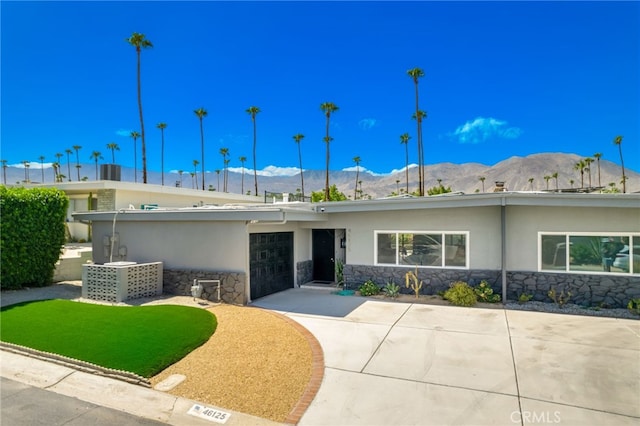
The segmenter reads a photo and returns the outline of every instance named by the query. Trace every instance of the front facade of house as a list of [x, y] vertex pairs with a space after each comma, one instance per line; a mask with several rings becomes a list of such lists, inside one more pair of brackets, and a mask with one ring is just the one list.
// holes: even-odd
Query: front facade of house
[[552, 289], [572, 293], [571, 301], [589, 306], [625, 306], [630, 299], [640, 297], [640, 194], [573, 194], [504, 192], [500, 193], [351, 201], [335, 203], [281, 203], [269, 205], [205, 207], [141, 211], [75, 213], [74, 218], [92, 222], [94, 262], [99, 263], [121, 260], [140, 262], [163, 261], [165, 266], [164, 291], [186, 294], [194, 279], [220, 279], [223, 284], [223, 300], [240, 304], [305, 282], [334, 282], [336, 260], [344, 262], [344, 284], [353, 290], [369, 278], [381, 287], [391, 281], [403, 286], [406, 272], [417, 269], [419, 278], [424, 282], [423, 293], [430, 294], [446, 289], [452, 281], [463, 280], [473, 285], [484, 279], [499, 293], [514, 301], [523, 293], [532, 295], [534, 300], [549, 301], [548, 292]]

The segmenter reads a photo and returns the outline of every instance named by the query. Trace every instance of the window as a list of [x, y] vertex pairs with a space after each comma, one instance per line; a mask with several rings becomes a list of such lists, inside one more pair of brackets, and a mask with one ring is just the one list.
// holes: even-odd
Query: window
[[631, 274], [640, 275], [640, 235], [615, 233], [539, 233], [539, 271], [555, 271], [579, 273]]
[[375, 264], [386, 265], [438, 267], [467, 268], [467, 249], [468, 233], [417, 232], [377, 231], [375, 237]]

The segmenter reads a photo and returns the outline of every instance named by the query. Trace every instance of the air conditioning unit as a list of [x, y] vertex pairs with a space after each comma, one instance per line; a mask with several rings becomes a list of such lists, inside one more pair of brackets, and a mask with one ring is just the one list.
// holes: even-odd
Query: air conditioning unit
[[114, 164], [101, 164], [100, 167], [100, 179], [102, 180], [121, 181], [121, 166]]

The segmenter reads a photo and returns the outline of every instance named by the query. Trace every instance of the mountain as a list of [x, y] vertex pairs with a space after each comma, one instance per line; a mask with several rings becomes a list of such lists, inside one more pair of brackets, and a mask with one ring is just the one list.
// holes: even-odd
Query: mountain
[[[451, 187], [452, 191], [468, 193], [482, 192], [482, 183], [479, 178], [484, 176], [484, 192], [492, 192], [496, 181], [504, 182], [507, 189], [513, 191], [546, 190], [547, 186], [544, 176], [550, 176], [558, 172], [558, 189], [581, 188], [581, 175], [573, 166], [580, 160], [584, 158], [575, 154], [557, 153], [542, 153], [522, 157], [514, 156], [491, 166], [475, 163], [456, 164], [450, 163], [442, 163], [425, 166], [425, 185], [427, 189], [438, 185], [438, 178], [445, 187]], [[406, 187], [405, 171], [389, 175], [377, 175], [367, 172], [360, 172], [358, 178], [361, 183], [362, 193], [373, 198], [385, 197]], [[295, 193], [300, 187], [300, 174], [290, 176], [258, 176], [259, 191], [283, 192]], [[356, 183], [356, 171], [331, 171], [330, 176], [330, 184], [335, 184], [339, 190], [352, 199]], [[610, 182], [616, 182], [616, 186], [620, 189], [621, 170], [620, 166], [603, 158], [600, 162], [600, 179], [603, 186], [608, 187]], [[304, 172], [305, 195], [310, 195], [310, 191], [323, 191], [326, 173], [322, 170], [308, 170]], [[6, 168], [7, 183], [20, 182], [25, 179], [25, 168], [12, 166]], [[627, 192], [640, 192], [640, 174], [626, 168], [627, 182]], [[242, 174], [229, 171], [228, 191], [236, 193], [241, 192]], [[418, 172], [416, 167], [409, 169], [409, 192], [417, 190]], [[246, 171], [244, 178], [244, 192], [255, 190], [253, 171]], [[180, 185], [180, 176], [176, 173], [165, 173], [165, 185]], [[83, 164], [81, 175], [91, 178], [95, 175], [95, 164]], [[148, 170], [148, 183], [153, 184], [161, 184], [161, 173]], [[218, 190], [218, 176], [214, 173], [207, 173], [206, 184]], [[42, 174], [40, 168], [32, 167], [29, 171], [29, 176], [32, 182], [40, 181]], [[591, 186], [598, 186], [598, 173], [597, 162], [591, 165]], [[123, 168], [121, 177], [123, 181], [134, 181], [134, 170], [130, 168]], [[187, 171], [182, 177], [182, 186], [192, 188], [194, 180]], [[52, 168], [44, 169], [46, 183], [53, 183], [54, 178]], [[555, 179], [550, 178], [547, 187], [552, 190], [556, 187]], [[584, 187], [589, 187], [589, 173], [584, 173]], [[221, 190], [224, 178], [220, 173], [219, 180]], [[138, 182], [142, 181], [141, 170], [138, 170]], [[201, 176], [195, 186], [201, 188]], [[76, 181], [75, 170], [72, 170], [72, 179]], [[534, 179], [532, 183], [528, 182], [530, 178]]]

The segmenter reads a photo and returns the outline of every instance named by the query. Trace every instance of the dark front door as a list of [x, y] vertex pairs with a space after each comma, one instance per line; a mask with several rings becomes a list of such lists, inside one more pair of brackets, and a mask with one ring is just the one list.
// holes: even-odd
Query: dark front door
[[250, 288], [252, 300], [290, 288], [294, 287], [293, 246], [293, 232], [280, 232], [278, 233], [256, 233], [250, 234]]
[[334, 282], [334, 276], [335, 236], [335, 231], [332, 229], [314, 229], [312, 232], [312, 237], [313, 241], [312, 246], [313, 268], [313, 281], [321, 281]]

